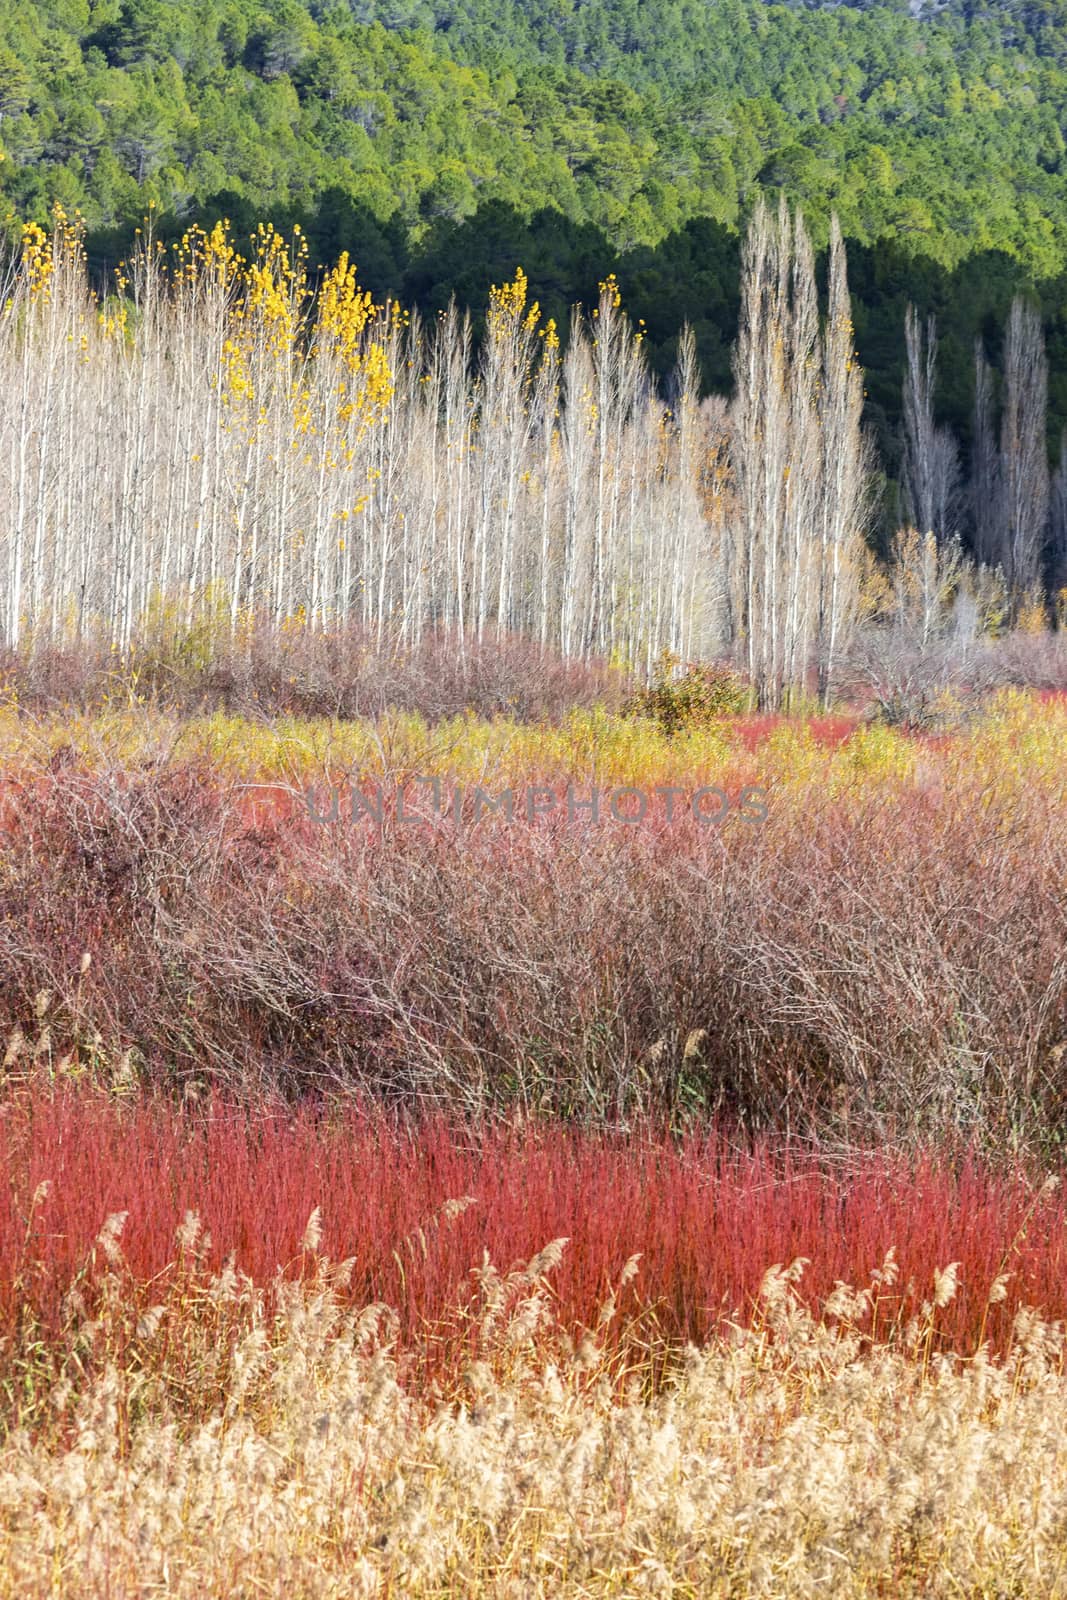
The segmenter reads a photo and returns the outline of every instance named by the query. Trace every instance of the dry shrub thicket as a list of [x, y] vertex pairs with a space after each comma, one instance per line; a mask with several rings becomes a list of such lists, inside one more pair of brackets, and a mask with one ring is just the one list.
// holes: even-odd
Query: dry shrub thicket
[[236, 641], [211, 628], [146, 628], [121, 655], [99, 635], [74, 646], [57, 643], [28, 650], [0, 650], [0, 693], [21, 711], [35, 716], [147, 703], [186, 715], [222, 710], [259, 720], [282, 717], [368, 719], [393, 711], [416, 713], [431, 722], [470, 713], [483, 717], [498, 715], [530, 723], [559, 722], [578, 710], [620, 709], [632, 687], [632, 675], [601, 661], [569, 659], [513, 634], [461, 642], [453, 630], [425, 631], [417, 644], [379, 643], [373, 630], [354, 623], [324, 631], [271, 625], [264, 617]]
[[[645, 725], [596, 718], [572, 727], [570, 752], [542, 731], [463, 721], [441, 743], [428, 729], [385, 776], [406, 786], [409, 813], [432, 802], [412, 775], [439, 771], [449, 817], [433, 826], [353, 820], [339, 797], [336, 823], [311, 820], [303, 785], [310, 783], [319, 816], [332, 814], [323, 769], [268, 785], [266, 814], [248, 814], [257, 791], [159, 743], [139, 764], [106, 757], [90, 771], [70, 746], [9, 789], [0, 890], [0, 1011], [8, 1026], [32, 1022], [33, 996], [53, 992], [56, 1049], [90, 1049], [94, 1035], [130, 1051], [150, 1077], [301, 1090], [359, 1087], [398, 1101], [445, 1102], [474, 1111], [499, 1104], [616, 1121], [649, 1109], [739, 1115], [746, 1124], [810, 1129], [847, 1114], [854, 1128], [911, 1135], [964, 1127], [991, 1141], [1056, 1133], [1064, 1091], [1067, 828], [1061, 763], [1063, 711], [1023, 706], [940, 748], [870, 731], [830, 751], [791, 736], [731, 757], [714, 731], [688, 747]], [[669, 822], [665, 796], [654, 797], [639, 827], [567, 810], [566, 787], [585, 800], [594, 782], [725, 786], [765, 785], [767, 820], [698, 824], [683, 797]], [[517, 786], [519, 816], [473, 816], [470, 789]], [[522, 785], [548, 783], [560, 798], [550, 816], [525, 821]], [[449, 802], [457, 774], [468, 789], [458, 829]]]
[[[309, 724], [195, 723], [143, 708], [37, 726], [10, 712], [0, 860], [0, 1015], [8, 1038], [0, 1142], [0, 1597], [1067, 1594], [1067, 1431], [1063, 1323], [1027, 1305], [1034, 1278], [1062, 1280], [1062, 1218], [1037, 1186], [1005, 1207], [962, 1166], [966, 1219], [919, 1199], [919, 1168], [884, 1174], [894, 1215], [910, 1217], [907, 1284], [877, 1238], [887, 1210], [848, 1158], [839, 1162], [839, 1194], [769, 1171], [771, 1200], [615, 1135], [627, 1174], [608, 1174], [603, 1136], [590, 1139], [580, 1205], [600, 1208], [617, 1231], [625, 1192], [642, 1227], [626, 1238], [581, 1222], [545, 1231], [538, 1251], [484, 1255], [445, 1314], [430, 1290], [456, 1286], [438, 1236], [452, 1227], [518, 1230], [575, 1197], [559, 1132], [539, 1136], [556, 1165], [507, 1168], [496, 1205], [454, 1188], [446, 1152], [415, 1139], [436, 1182], [436, 1216], [394, 1238], [396, 1299], [368, 1294], [366, 1235], [416, 1186], [385, 1142], [375, 1159], [358, 1149], [346, 1188], [324, 1146], [305, 1145], [281, 1184], [257, 1182], [255, 1134], [229, 1131], [230, 1167], [211, 1173], [225, 1262], [191, 1213], [166, 1267], [123, 1230], [127, 1206], [158, 1223], [193, 1158], [184, 1112], [157, 1100], [171, 1158], [160, 1161], [145, 1128], [140, 1082], [176, 1083], [214, 1140], [212, 1081], [261, 1106], [277, 1091], [370, 1091], [388, 1103], [621, 1121], [626, 1130], [645, 1109], [677, 1121], [718, 1111], [741, 1143], [761, 1124], [845, 1141], [935, 1136], [947, 1151], [960, 1128], [999, 1152], [1063, 1141], [1066, 880], [1063, 707], [1007, 696], [967, 734], [930, 739], [831, 727], [827, 745], [773, 718], [665, 732], [655, 721], [597, 713], [552, 726], [472, 719], [335, 725], [336, 746], [377, 751], [382, 773], [403, 782], [413, 771], [501, 786], [506, 780], [766, 786], [767, 820], [669, 820], [661, 800], [643, 825], [569, 819], [565, 805], [537, 825], [463, 815], [460, 828], [316, 824], [302, 809], [301, 778], [337, 779]], [[755, 1305], [716, 1305], [702, 1265], [752, 1260], [756, 1239], [804, 1227], [817, 1243], [847, 1230], [861, 1270], [811, 1302], [795, 1247], [759, 1259], [770, 1267]], [[294, 1263], [251, 1276], [294, 1225], [280, 1211], [293, 1177], [318, 1196]], [[261, 770], [261, 791], [228, 775], [218, 738]], [[47, 1154], [54, 1162], [18, 1216], [23, 1177]], [[104, 1134], [97, 1107], [105, 1094], [128, 1105]], [[327, 1260], [343, 1209], [353, 1254]], [[678, 1328], [709, 1318], [700, 1344], [679, 1349]], [[683, 1208], [646, 1204], [669, 1176]], [[215, 752], [194, 761], [177, 747], [190, 733]], [[303, 1108], [280, 1106], [296, 1149]], [[567, 1252], [580, 1251], [580, 1314]], [[646, 1248], [653, 1294], [637, 1298]]]

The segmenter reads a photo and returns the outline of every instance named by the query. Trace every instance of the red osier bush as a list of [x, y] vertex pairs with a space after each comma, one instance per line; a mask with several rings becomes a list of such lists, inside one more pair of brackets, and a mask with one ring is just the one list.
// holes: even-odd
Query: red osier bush
[[[938, 1316], [938, 1341], [967, 1353], [985, 1336], [1002, 1349], [1019, 1303], [1039, 1305], [1049, 1317], [1067, 1315], [1067, 1199], [1060, 1191], [1036, 1190], [1020, 1172], [999, 1175], [968, 1151], [901, 1159], [856, 1151], [847, 1164], [758, 1141], [743, 1149], [718, 1131], [676, 1140], [648, 1129], [632, 1136], [594, 1134], [551, 1124], [469, 1126], [434, 1115], [405, 1130], [371, 1110], [324, 1116], [309, 1109], [248, 1112], [218, 1102], [193, 1118], [155, 1097], [117, 1105], [94, 1093], [25, 1088], [4, 1102], [0, 1135], [0, 1333], [13, 1334], [29, 1316], [48, 1338], [61, 1329], [63, 1298], [108, 1214], [129, 1211], [122, 1243], [132, 1283], [145, 1285], [175, 1259], [175, 1232], [187, 1210], [196, 1210], [211, 1235], [214, 1262], [234, 1251], [236, 1266], [264, 1284], [283, 1266], [298, 1270], [302, 1232], [313, 1209], [321, 1206], [322, 1250], [333, 1259], [355, 1257], [352, 1291], [360, 1301], [385, 1300], [401, 1312], [401, 1347], [448, 1375], [450, 1339], [419, 1345], [428, 1325], [446, 1325], [485, 1249], [502, 1270], [560, 1236], [570, 1240], [552, 1280], [565, 1325], [591, 1324], [607, 1289], [632, 1253], [643, 1257], [612, 1336], [644, 1306], [646, 1336], [673, 1343], [701, 1340], [732, 1312], [746, 1316], [770, 1264], [811, 1257], [801, 1289], [817, 1303], [839, 1279], [863, 1285], [896, 1245], [901, 1276], [887, 1304], [901, 1320], [919, 1311], [938, 1267], [960, 1261], [961, 1292]], [[464, 1196], [476, 1203], [427, 1233], [424, 1250], [410, 1242], [447, 1200]], [[1000, 1272], [1011, 1273], [1006, 1300], [988, 1308], [990, 1286]], [[47, 1180], [52, 1189], [35, 1208], [34, 1190]]]

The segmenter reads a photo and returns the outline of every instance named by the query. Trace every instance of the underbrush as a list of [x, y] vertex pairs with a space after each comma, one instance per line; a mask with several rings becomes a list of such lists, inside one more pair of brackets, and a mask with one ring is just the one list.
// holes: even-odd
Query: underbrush
[[[1066, 1200], [1057, 1180], [1067, 1122], [1067, 707], [1004, 692], [954, 733], [911, 734], [845, 717], [693, 716], [673, 727], [591, 706], [559, 714], [255, 718], [120, 701], [82, 716], [0, 717], [0, 1600], [28, 1596], [488, 1596], [997, 1595], [1067, 1592]], [[542, 810], [483, 813], [473, 791], [541, 786]], [[701, 821], [694, 792], [724, 794], [725, 817]]]
[[[39, 1077], [6, 1089], [0, 1137], [0, 1332], [5, 1340], [0, 1366], [12, 1384], [14, 1352], [60, 1349], [72, 1330], [72, 1285], [82, 1319], [95, 1324], [101, 1277], [113, 1264], [97, 1237], [107, 1217], [121, 1212], [126, 1340], [150, 1299], [180, 1292], [183, 1271], [172, 1266], [176, 1231], [191, 1212], [200, 1222], [197, 1262], [214, 1273], [228, 1261], [262, 1290], [305, 1275], [304, 1231], [313, 1212], [321, 1253], [345, 1262], [351, 1303], [385, 1302], [394, 1308], [397, 1357], [423, 1381], [456, 1382], [470, 1354], [464, 1329], [474, 1268], [486, 1250], [497, 1263], [527, 1259], [552, 1237], [569, 1241], [553, 1274], [554, 1314], [577, 1336], [596, 1321], [599, 1303], [637, 1251], [642, 1259], [608, 1340], [655, 1345], [662, 1353], [702, 1342], [754, 1307], [762, 1274], [772, 1261], [809, 1257], [804, 1293], [814, 1305], [840, 1280], [862, 1281], [895, 1249], [900, 1281], [883, 1291], [871, 1336], [899, 1342], [920, 1310], [936, 1268], [954, 1259], [960, 1267], [959, 1291], [939, 1319], [932, 1347], [967, 1352], [986, 1339], [999, 1355], [1010, 1345], [1013, 1315], [1022, 1303], [1040, 1304], [1049, 1316], [1067, 1315], [1067, 1202], [1056, 1186], [1016, 1162], [994, 1166], [968, 1144], [897, 1154], [864, 1146], [812, 1146], [705, 1126], [679, 1136], [648, 1122], [629, 1131], [585, 1130], [544, 1119], [472, 1122], [439, 1112], [401, 1120], [368, 1103], [243, 1107], [217, 1099], [183, 1111], [159, 1096], [50, 1085]], [[996, 1280], [1004, 1279], [1001, 1303], [989, 1305]]]
[[[350, 789], [304, 791], [295, 782], [237, 781], [211, 760], [157, 751], [137, 764], [55, 748], [7, 786], [0, 865], [0, 1023], [19, 1061], [33, 1052], [76, 1072], [121, 1073], [184, 1091], [216, 1085], [238, 1094], [359, 1089], [396, 1105], [446, 1105], [475, 1114], [496, 1106], [598, 1121], [728, 1115], [749, 1128], [922, 1139], [961, 1129], [994, 1147], [1061, 1149], [1067, 1069], [1065, 715], [1018, 696], [969, 737], [935, 743], [871, 728], [820, 739], [810, 728], [776, 724], [753, 744], [740, 723], [679, 742], [603, 716], [553, 729], [465, 722], [442, 743], [387, 747], [378, 726], [356, 727], [389, 789], [379, 819], [352, 808]], [[524, 775], [543, 790], [544, 814], [477, 814], [476, 783], [493, 792]], [[592, 786], [639, 784], [650, 791], [643, 817], [612, 815], [606, 793], [592, 816]], [[720, 824], [693, 816], [692, 795], [702, 784], [721, 787]], [[300, 739], [275, 735], [274, 761], [315, 761]], [[437, 773], [442, 814], [431, 820], [432, 792], [414, 778]], [[761, 804], [746, 814], [741, 797], [755, 785]]]
[[683, 663], [669, 652], [664, 652], [657, 664], [652, 683], [647, 687], [635, 692], [624, 706], [624, 714], [652, 719], [669, 736], [688, 728], [704, 726], [724, 717], [736, 716], [752, 708], [752, 693], [742, 679], [727, 666], [720, 664]]
[[481, 716], [505, 715], [519, 721], [558, 720], [577, 708], [620, 707], [631, 687], [629, 675], [602, 662], [571, 660], [518, 635], [492, 636], [480, 641], [444, 632], [428, 633], [417, 643], [393, 643], [356, 623], [319, 632], [256, 620], [234, 636], [224, 630], [146, 631], [123, 652], [94, 634], [75, 646], [43, 643], [29, 650], [0, 650], [0, 685], [7, 700], [34, 714], [149, 703], [185, 716], [220, 711], [253, 718], [290, 717], [374, 718], [389, 710], [417, 712], [431, 722], [469, 712]]

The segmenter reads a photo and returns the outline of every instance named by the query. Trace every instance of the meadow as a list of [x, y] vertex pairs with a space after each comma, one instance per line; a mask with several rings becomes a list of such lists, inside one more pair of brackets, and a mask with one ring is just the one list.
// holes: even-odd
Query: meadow
[[[196, 671], [94, 649], [7, 660], [0, 718], [0, 1167], [0, 1595], [565, 1595], [1050, 1594], [1064, 1591], [1067, 1201], [1059, 1185], [1064, 1130], [1067, 703], [1056, 689], [949, 693], [926, 728], [891, 727], [857, 707], [787, 716], [723, 708], [737, 684], [707, 675], [713, 705], [641, 693], [616, 670], [566, 664], [513, 642], [458, 665], [446, 643], [341, 668], [323, 641]], [[535, 785], [558, 802], [534, 817], [476, 811], [473, 794]], [[689, 797], [706, 787], [762, 795], [761, 815], [702, 821]], [[649, 795], [640, 821], [566, 805], [596, 789]], [[460, 802], [431, 817], [434, 778]], [[349, 801], [385, 791], [380, 820]]]

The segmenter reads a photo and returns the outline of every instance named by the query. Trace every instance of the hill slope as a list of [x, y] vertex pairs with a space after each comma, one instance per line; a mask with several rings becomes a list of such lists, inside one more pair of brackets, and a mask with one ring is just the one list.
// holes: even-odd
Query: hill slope
[[0, 17], [0, 192], [16, 213], [41, 215], [54, 197], [83, 208], [92, 226], [130, 224], [150, 198], [186, 218], [235, 195], [262, 213], [313, 203], [331, 186], [384, 222], [392, 217], [416, 240], [438, 220], [463, 221], [488, 199], [507, 202], [525, 216], [545, 205], [609, 231], [620, 248], [654, 244], [697, 215], [736, 225], [759, 189], [783, 187], [806, 208], [817, 239], [836, 207], [848, 236], [867, 243], [886, 236], [950, 267], [976, 251], [1002, 249], [1037, 276], [1053, 275], [1067, 264], [1067, 10], [1062, 6], [946, 10], [924, 20], [891, 6], [805, 10], [745, 0], [503, 0], [353, 0], [352, 7], [316, 0], [105, 0], [30, 0]]

